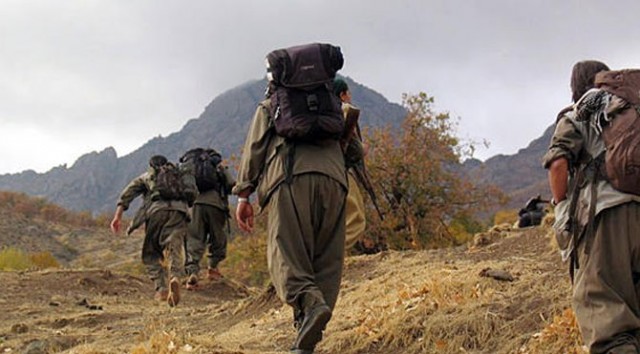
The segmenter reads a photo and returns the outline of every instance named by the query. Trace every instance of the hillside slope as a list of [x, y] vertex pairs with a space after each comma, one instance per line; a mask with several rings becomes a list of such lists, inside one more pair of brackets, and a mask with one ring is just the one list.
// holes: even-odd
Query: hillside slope
[[50, 224], [31, 219], [24, 216], [14, 214], [0, 208], [0, 249], [5, 246], [10, 246], [15, 247], [25, 252], [33, 253], [40, 252], [49, 252], [61, 262], [67, 262], [72, 260], [76, 254], [74, 250], [56, 239], [61, 232]]
[[539, 194], [546, 199], [550, 198], [546, 170], [541, 166], [543, 156], [546, 152], [555, 127], [553, 124], [545, 130], [542, 136], [533, 141], [513, 155], [496, 155], [483, 162], [471, 159], [465, 162], [465, 169], [470, 175], [472, 179], [483, 184], [492, 184], [498, 187], [511, 197], [508, 207], [513, 208], [522, 208], [528, 199]]
[[[565, 267], [551, 248], [546, 229], [507, 230], [492, 232], [495, 243], [485, 246], [416, 252], [387, 252], [375, 255], [347, 258], [340, 300], [317, 353], [373, 354], [392, 353], [564, 353], [577, 351], [577, 331], [568, 311], [570, 287]], [[0, 351], [36, 349], [74, 353], [208, 353], [229, 354], [286, 353], [294, 337], [290, 309], [279, 302], [270, 290], [246, 288], [230, 279], [215, 283], [206, 283], [200, 292], [185, 292], [181, 304], [175, 309], [153, 301], [151, 283], [144, 277], [113, 271], [96, 269], [14, 273], [0, 273], [4, 291], [0, 295]], [[490, 273], [489, 269], [508, 271], [514, 281], [501, 281], [480, 275]]]
[[[137, 150], [125, 156], [118, 157], [116, 151], [110, 147], [98, 152], [91, 152], [80, 157], [71, 167], [63, 166], [56, 167], [45, 173], [30, 171], [14, 174], [0, 175], [0, 190], [18, 191], [33, 195], [41, 196], [68, 209], [79, 211], [90, 211], [95, 213], [112, 212], [119, 193], [130, 180], [146, 170], [150, 156], [161, 153], [174, 162], [187, 150], [199, 146], [210, 146], [220, 150], [225, 158], [233, 154], [238, 155], [258, 102], [264, 98], [266, 80], [254, 80], [238, 86], [216, 97], [198, 118], [188, 120], [181, 130], [164, 137], [159, 136], [151, 139]], [[352, 91], [354, 102], [363, 109], [362, 126], [379, 126], [389, 125], [398, 126], [405, 115], [405, 110], [400, 106], [391, 102], [373, 90], [346, 78]], [[151, 122], [154, 117], [140, 117]]]

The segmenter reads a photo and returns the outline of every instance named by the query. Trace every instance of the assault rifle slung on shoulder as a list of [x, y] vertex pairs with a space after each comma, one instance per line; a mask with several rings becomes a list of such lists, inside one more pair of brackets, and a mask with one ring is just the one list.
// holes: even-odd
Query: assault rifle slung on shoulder
[[[351, 139], [357, 139], [362, 140], [362, 138], [358, 123], [360, 113], [360, 109], [352, 105], [348, 105], [345, 116], [345, 128], [344, 133], [340, 141], [341, 146], [346, 155], [350, 146]], [[363, 155], [360, 161], [350, 166], [354, 173], [354, 177], [363, 187], [369, 196], [381, 220], [385, 220], [377, 202], [377, 198], [365, 166]]]

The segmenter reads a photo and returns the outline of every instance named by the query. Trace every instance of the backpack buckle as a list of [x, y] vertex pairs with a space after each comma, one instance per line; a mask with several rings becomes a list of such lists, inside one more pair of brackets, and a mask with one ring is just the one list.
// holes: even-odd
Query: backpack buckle
[[310, 94], [308, 95], [307, 96], [307, 105], [309, 109], [309, 111], [314, 112], [318, 111], [319, 107], [319, 103], [318, 98], [316, 94]]
[[274, 120], [277, 120], [280, 116], [281, 113], [280, 106], [277, 106], [276, 109], [274, 116]]

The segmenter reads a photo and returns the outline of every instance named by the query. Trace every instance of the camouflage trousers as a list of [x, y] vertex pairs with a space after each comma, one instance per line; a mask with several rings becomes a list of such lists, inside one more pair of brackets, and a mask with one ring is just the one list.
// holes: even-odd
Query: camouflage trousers
[[206, 247], [208, 251], [208, 266], [211, 268], [216, 268], [220, 262], [226, 258], [227, 242], [228, 232], [227, 234], [228, 212], [212, 205], [200, 204], [195, 204], [192, 210], [192, 218], [188, 228], [188, 235], [185, 241], [186, 258], [185, 269], [188, 274], [197, 274], [200, 269], [199, 263], [203, 256]]
[[577, 247], [578, 263], [575, 273], [573, 295], [573, 305], [576, 316], [585, 344], [589, 347], [590, 353], [638, 353], [640, 349], [638, 338], [640, 334], [640, 203], [630, 202], [601, 211], [595, 218], [594, 233], [586, 235]]
[[184, 274], [183, 269], [183, 246], [187, 231], [187, 216], [184, 212], [173, 210], [159, 210], [150, 215], [146, 223], [144, 244], [142, 250], [142, 260], [147, 270], [149, 277], [154, 283], [156, 291], [167, 288], [167, 271], [164, 264], [165, 262], [170, 278], [175, 277], [181, 278]]

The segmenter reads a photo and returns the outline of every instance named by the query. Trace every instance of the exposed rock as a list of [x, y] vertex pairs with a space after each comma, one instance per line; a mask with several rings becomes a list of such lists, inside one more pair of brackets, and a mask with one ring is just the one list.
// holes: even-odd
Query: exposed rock
[[48, 341], [46, 340], [35, 340], [27, 345], [23, 352], [23, 354], [46, 354], [50, 352], [50, 346]]
[[515, 280], [515, 278], [508, 272], [504, 270], [498, 269], [485, 268], [478, 274], [482, 277], [488, 277], [501, 281], [506, 281], [510, 282]]
[[11, 332], [14, 333], [19, 334], [28, 332], [29, 329], [27, 325], [22, 323], [17, 323], [19, 324], [14, 324], [11, 328]]
[[481, 184], [492, 184], [499, 187], [511, 197], [507, 208], [520, 209], [530, 197], [537, 195], [548, 196], [549, 190], [546, 170], [541, 167], [541, 160], [548, 147], [555, 126], [551, 125], [544, 132], [542, 136], [530, 142], [528, 146], [519, 150], [515, 155], [496, 155], [479, 164], [477, 160], [471, 159], [464, 162], [465, 170], [473, 179]]
[[[120, 192], [131, 179], [145, 171], [150, 155], [162, 154], [175, 161], [188, 149], [198, 146], [212, 146], [222, 152], [225, 157], [239, 152], [258, 102], [264, 98], [265, 80], [255, 80], [239, 86], [224, 93], [215, 98], [198, 118], [188, 120], [181, 130], [166, 137], [154, 137], [137, 150], [123, 157], [118, 157], [115, 150], [110, 147], [100, 152], [93, 152], [83, 155], [70, 167], [64, 165], [56, 167], [43, 174], [27, 171], [16, 174], [0, 175], [0, 190], [18, 191], [45, 197], [49, 200], [66, 208], [77, 211], [89, 210], [95, 213], [112, 212]], [[398, 127], [406, 112], [401, 106], [389, 102], [382, 95], [346, 77], [355, 102], [363, 109], [361, 126], [382, 126], [386, 124]], [[136, 204], [130, 209], [135, 210]]]

